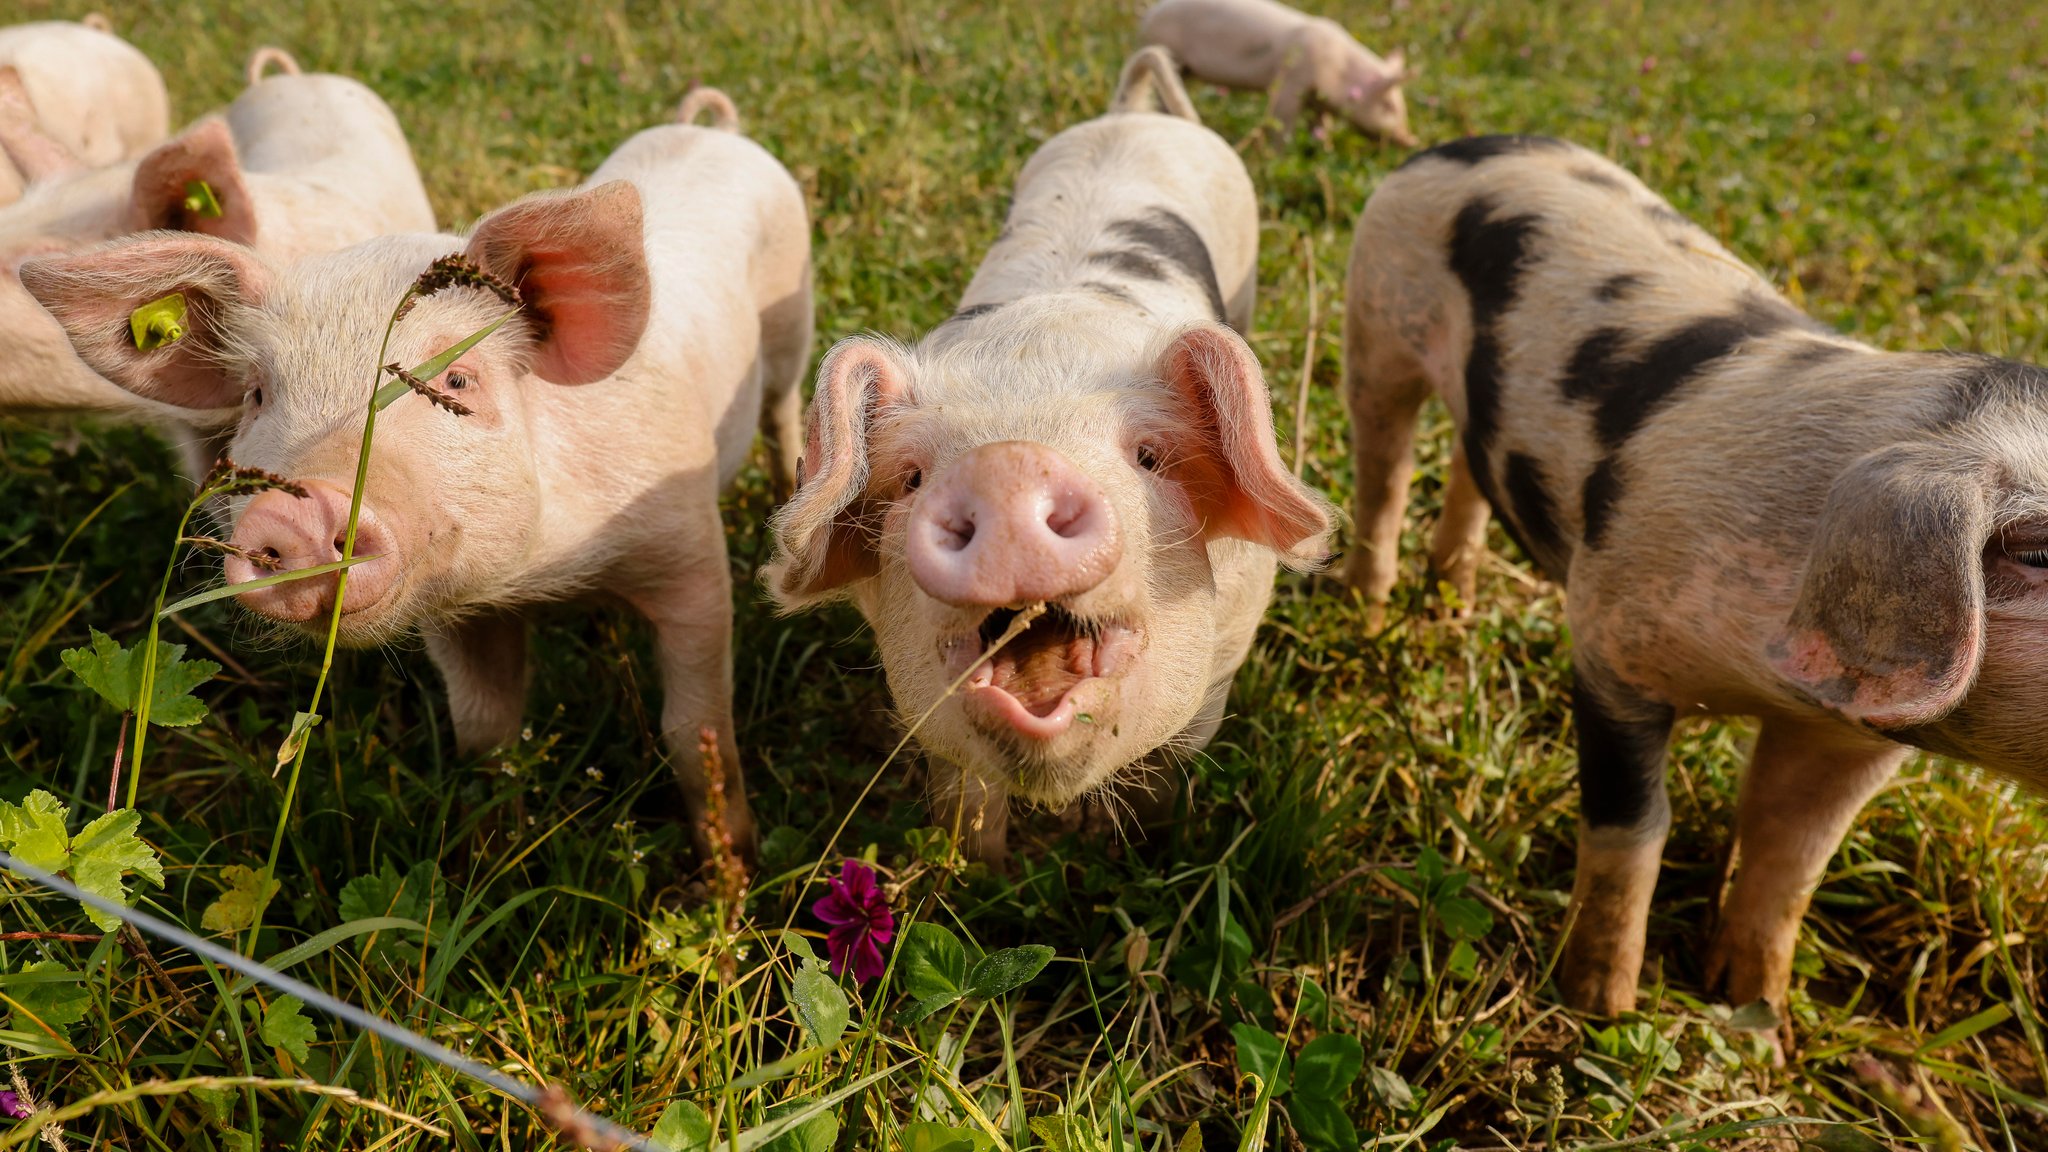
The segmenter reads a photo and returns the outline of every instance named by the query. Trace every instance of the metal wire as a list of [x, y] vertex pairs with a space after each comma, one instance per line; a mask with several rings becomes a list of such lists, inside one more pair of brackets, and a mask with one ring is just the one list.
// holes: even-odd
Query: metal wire
[[550, 1124], [591, 1149], [625, 1148], [640, 1152], [668, 1152], [645, 1137], [580, 1108], [558, 1087], [542, 1088], [516, 1080], [396, 1024], [376, 1016], [250, 958], [203, 939], [153, 915], [84, 891], [68, 881], [0, 852], [0, 868], [122, 920], [144, 932], [170, 942], [276, 990], [299, 998], [303, 1003], [540, 1110]]

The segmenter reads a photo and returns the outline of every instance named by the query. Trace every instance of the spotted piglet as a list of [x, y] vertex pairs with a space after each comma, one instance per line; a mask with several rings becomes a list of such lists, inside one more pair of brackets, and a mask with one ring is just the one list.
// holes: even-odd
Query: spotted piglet
[[1459, 426], [1450, 487], [1431, 553], [1440, 574], [1470, 600], [1490, 509], [1541, 570], [1569, 587], [1581, 799], [1575, 923], [1562, 961], [1561, 988], [1571, 1006], [1609, 1015], [1634, 1005], [1648, 916], [1669, 818], [1664, 776], [1668, 739], [1681, 716], [1759, 716], [1762, 730], [1742, 784], [1736, 838], [1740, 857], [1708, 962], [1708, 977], [1734, 1002], [1785, 1003], [1800, 919], [1829, 859], [1858, 811], [1917, 747], [1972, 762], [2038, 786], [2048, 782], [2048, 372], [1976, 355], [1882, 352], [1804, 317], [1760, 276], [1617, 165], [1553, 138], [1492, 137], [1463, 140], [1419, 155], [1380, 185], [1360, 218], [1350, 269], [1345, 368], [1354, 427], [1359, 543], [1347, 575], [1372, 601], [1384, 602], [1394, 583], [1417, 408], [1435, 390]]
[[1003, 854], [1009, 798], [1056, 808], [1202, 747], [1219, 727], [1229, 686], [1270, 597], [1277, 564], [1320, 560], [1327, 510], [1280, 462], [1261, 370], [1243, 338], [1253, 296], [1259, 220], [1251, 182], [1231, 146], [1193, 119], [1170, 56], [1154, 47], [1132, 58], [1109, 114], [1060, 133], [1025, 165], [1005, 225], [954, 314], [913, 348], [865, 337], [842, 340], [823, 361], [810, 414], [800, 491], [776, 519], [777, 555], [766, 579], [784, 609], [850, 597], [875, 630], [897, 711], [933, 759], [936, 817], [960, 830], [966, 850], [985, 859]]

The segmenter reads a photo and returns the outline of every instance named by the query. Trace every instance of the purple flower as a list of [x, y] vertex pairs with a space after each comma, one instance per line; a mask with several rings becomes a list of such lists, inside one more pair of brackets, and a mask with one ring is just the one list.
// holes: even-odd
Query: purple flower
[[13, 1091], [0, 1091], [0, 1116], [15, 1120], [25, 1119], [33, 1115], [32, 1110], [23, 1104], [18, 1094]]
[[1848, 51], [1846, 58], [1847, 63], [1853, 66], [1859, 66], [1865, 63], [1867, 59], [1866, 53], [1859, 49]]
[[814, 904], [811, 912], [829, 926], [827, 940], [831, 971], [837, 975], [852, 971], [856, 981], [863, 982], [881, 977], [886, 969], [881, 947], [893, 940], [895, 921], [883, 892], [878, 887], [874, 870], [855, 860], [844, 861], [839, 879], [827, 880], [828, 893]]

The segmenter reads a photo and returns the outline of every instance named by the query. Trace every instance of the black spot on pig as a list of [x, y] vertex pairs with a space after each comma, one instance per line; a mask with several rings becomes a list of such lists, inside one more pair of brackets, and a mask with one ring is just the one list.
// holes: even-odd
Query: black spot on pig
[[1616, 457], [1636, 431], [1708, 365], [1737, 351], [1744, 343], [1795, 326], [1811, 326], [1813, 322], [1780, 300], [1760, 295], [1746, 296], [1732, 313], [1698, 319], [1654, 340], [1636, 354], [1626, 352], [1630, 334], [1615, 328], [1598, 329], [1584, 338], [1575, 350], [1559, 383], [1566, 399], [1593, 405], [1594, 429], [1605, 456], [1588, 476], [1581, 498], [1585, 545], [1597, 548], [1621, 487]]
[[1569, 569], [1570, 553], [1557, 520], [1556, 508], [1541, 465], [1532, 457], [1521, 452], [1508, 452], [1503, 465], [1502, 486], [1507, 502], [1507, 510], [1517, 528], [1517, 541], [1551, 579], [1562, 581]]
[[1516, 134], [1471, 136], [1443, 144], [1412, 155], [1400, 167], [1404, 168], [1426, 159], [1435, 158], [1473, 166], [1496, 157], [1544, 151], [1567, 151], [1573, 146], [1564, 141], [1550, 137]]
[[1081, 287], [1113, 300], [1135, 307], [1143, 308], [1141, 303], [1136, 296], [1121, 286], [1107, 281], [1092, 280], [1081, 283]]
[[[1614, 693], [1594, 684], [1583, 667], [1576, 669], [1572, 712], [1577, 725], [1581, 815], [1591, 828], [1646, 828], [1663, 816], [1665, 759], [1676, 712], [1669, 706], [1624, 692]], [[1611, 695], [1624, 695], [1624, 700], [1611, 699]]]
[[1620, 273], [1607, 278], [1595, 289], [1595, 297], [1602, 302], [1611, 303], [1622, 300], [1645, 282], [1645, 277], [1635, 273]]
[[1200, 235], [1185, 218], [1170, 210], [1158, 208], [1141, 217], [1119, 221], [1109, 226], [1109, 233], [1130, 246], [1092, 252], [1087, 260], [1141, 279], [1159, 281], [1167, 279], [1169, 268], [1175, 269], [1202, 289], [1215, 320], [1225, 322], [1225, 307], [1210, 252]]
[[1787, 369], [1796, 370], [1806, 369], [1841, 358], [1855, 350], [1852, 346], [1824, 340], [1799, 340], [1787, 343], [1782, 363]]
[[1478, 196], [1466, 204], [1455, 216], [1448, 254], [1448, 267], [1464, 286], [1470, 301], [1473, 335], [1466, 367], [1465, 390], [1468, 415], [1464, 435], [1467, 463], [1479, 490], [1495, 508], [1502, 506], [1492, 481], [1489, 453], [1498, 430], [1501, 389], [1503, 385], [1498, 321], [1514, 305], [1521, 276], [1532, 257], [1531, 241], [1538, 233], [1539, 217], [1532, 215], [1493, 216], [1498, 204], [1489, 196]]
[[2040, 406], [2048, 403], [2048, 370], [2022, 363], [1976, 354], [1954, 354], [1960, 370], [1950, 379], [1948, 400], [1943, 406], [1938, 425], [1948, 426], [1971, 420], [1989, 408], [2010, 405]]

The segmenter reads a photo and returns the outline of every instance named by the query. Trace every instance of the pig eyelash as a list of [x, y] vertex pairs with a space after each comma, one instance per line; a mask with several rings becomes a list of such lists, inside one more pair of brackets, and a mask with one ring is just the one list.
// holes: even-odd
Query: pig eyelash
[[1140, 468], [1148, 472], [1159, 472], [1163, 466], [1159, 453], [1152, 445], [1140, 443], [1134, 451], [1135, 461]]
[[471, 387], [475, 381], [470, 375], [458, 372], [450, 372], [445, 378], [445, 389], [452, 391], [458, 391]]
[[2024, 566], [2041, 569], [2048, 569], [2048, 548], [2016, 551], [2009, 553], [2010, 557]]

